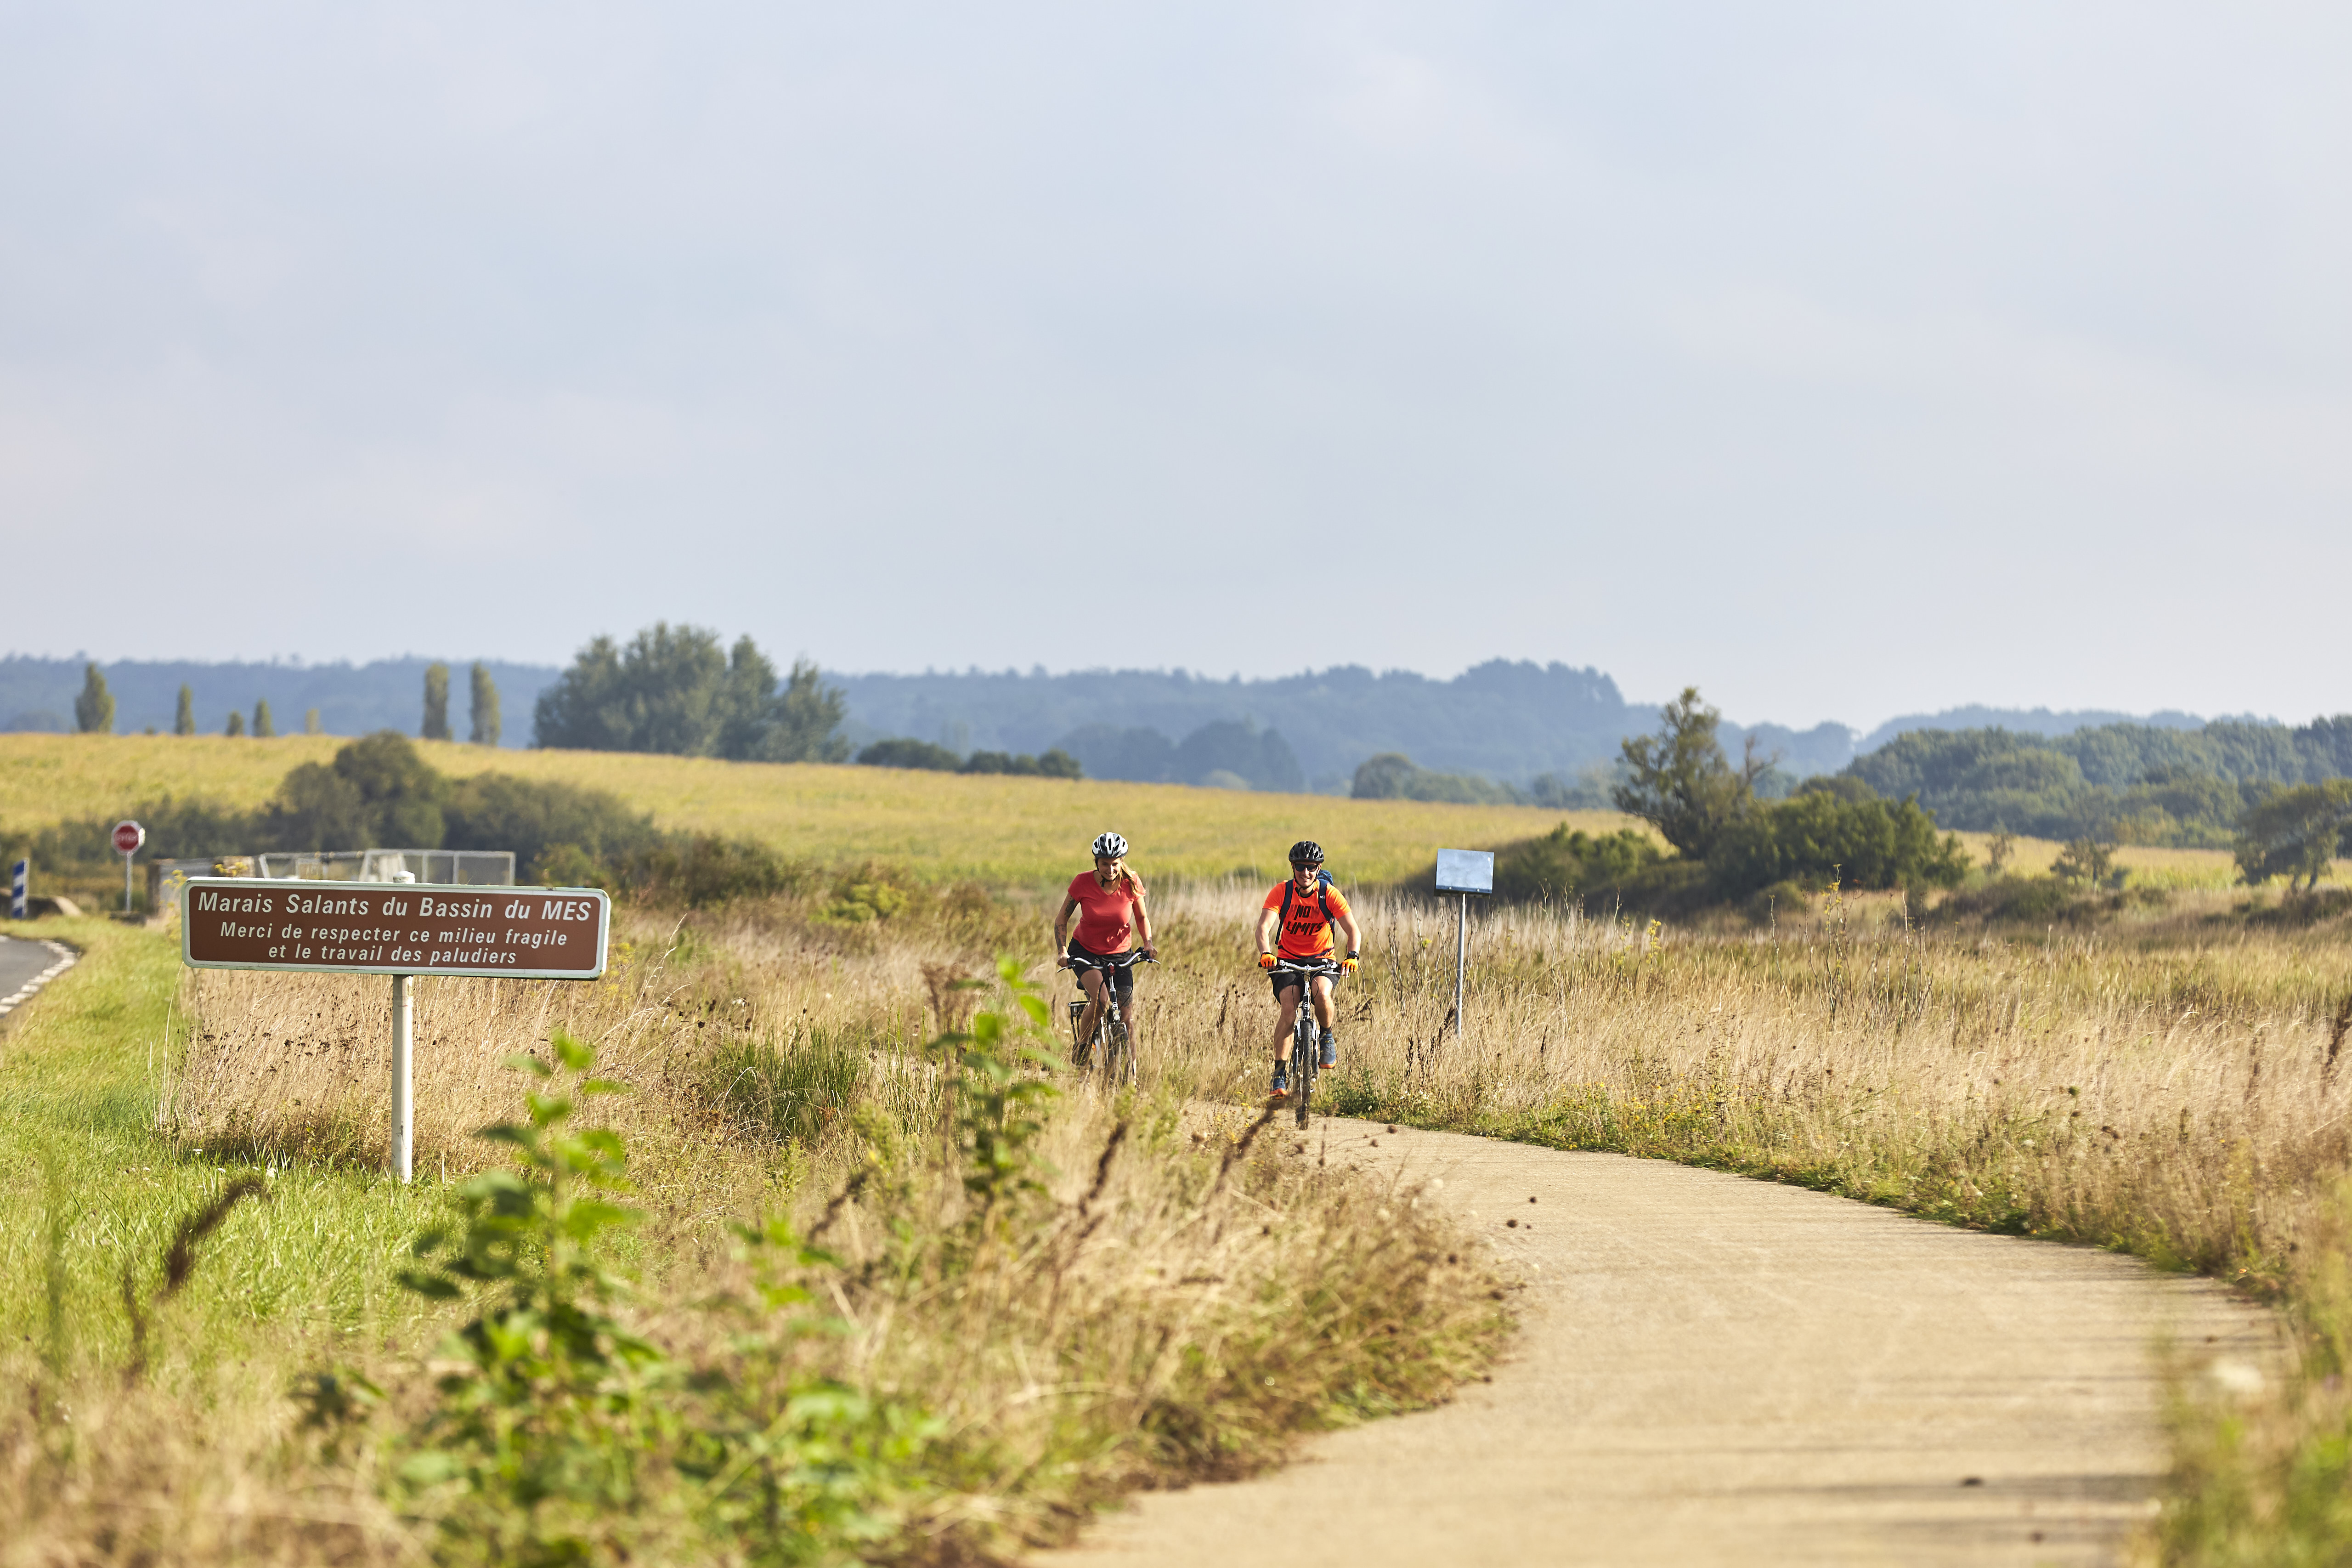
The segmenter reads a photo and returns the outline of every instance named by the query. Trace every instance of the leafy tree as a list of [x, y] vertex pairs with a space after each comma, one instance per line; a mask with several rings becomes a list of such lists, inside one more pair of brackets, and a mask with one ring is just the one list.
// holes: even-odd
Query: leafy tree
[[78, 731], [82, 733], [111, 733], [115, 716], [115, 700], [103, 676], [94, 662], [86, 664], [83, 689], [75, 700], [74, 709]]
[[420, 737], [429, 741], [446, 741], [452, 737], [448, 720], [449, 672], [446, 664], [436, 661], [426, 668], [424, 679], [424, 708]]
[[1696, 687], [1687, 689], [1664, 710], [1664, 726], [1656, 735], [1629, 737], [1621, 743], [1626, 778], [1611, 792], [1617, 808], [1648, 821], [1685, 858], [1705, 860], [1719, 835], [1747, 814], [1753, 803], [1753, 781], [1771, 765], [1750, 753], [1740, 769], [1732, 768], [1717, 742], [1720, 710], [1702, 704]]
[[311, 707], [306, 710], [303, 721], [303, 732], [307, 735], [316, 735], [324, 733], [318, 707]]
[[499, 694], [489, 671], [482, 661], [475, 661], [470, 671], [470, 743], [492, 747], [499, 746], [502, 731]]
[[1727, 896], [1742, 897], [1786, 880], [1823, 887], [1833, 877], [1843, 886], [1864, 889], [1951, 887], [1962, 880], [1969, 863], [1955, 835], [1937, 837], [1934, 816], [1909, 798], [1898, 803], [1878, 799], [1857, 780], [1813, 780], [1785, 800], [1756, 807], [1724, 827], [1706, 859], [1709, 878]]
[[962, 761], [956, 752], [946, 747], [913, 739], [889, 739], [872, 743], [857, 752], [855, 760], [858, 764], [953, 773], [961, 768]]
[[224, 731], [225, 735], [232, 737], [242, 736], [245, 732], [245, 721], [242, 713], [233, 710], [227, 716]]
[[184, 683], [179, 688], [176, 710], [173, 731], [174, 735], [190, 736], [196, 732], [196, 725], [194, 712], [192, 687]]
[[1350, 796], [1357, 799], [1403, 799], [1475, 804], [1516, 804], [1525, 799], [1514, 787], [1472, 775], [1443, 773], [1422, 768], [1402, 752], [1386, 752], [1370, 757], [1359, 766], [1352, 780]]
[[836, 689], [823, 688], [818, 668], [806, 660], [795, 660], [780, 692], [772, 665], [746, 636], [737, 642], [730, 660], [724, 717], [717, 754], [743, 761], [838, 763], [848, 760], [849, 745], [835, 733], [846, 716], [845, 698]]
[[274, 738], [277, 733], [268, 699], [261, 699], [257, 701], [252, 725], [252, 734], [258, 738]]
[[2084, 882], [2095, 886], [2107, 881], [2113, 872], [2113, 846], [2086, 835], [2070, 841], [2052, 866], [2053, 873], [2062, 880]]
[[724, 756], [740, 760], [839, 762], [847, 759], [848, 745], [835, 734], [845, 714], [845, 700], [837, 690], [824, 689], [814, 665], [797, 661], [780, 689], [775, 668], [748, 637], [740, 638], [730, 656], [721, 650], [716, 632], [658, 622], [622, 647], [606, 636], [594, 638], [538, 700], [534, 719], [535, 743], [546, 747]]
[[2291, 889], [2298, 883], [2314, 888], [2352, 836], [2352, 780], [2339, 779], [2278, 789], [2252, 806], [2242, 820], [2233, 851], [2243, 881], [2257, 887], [2274, 876], [2286, 875]]

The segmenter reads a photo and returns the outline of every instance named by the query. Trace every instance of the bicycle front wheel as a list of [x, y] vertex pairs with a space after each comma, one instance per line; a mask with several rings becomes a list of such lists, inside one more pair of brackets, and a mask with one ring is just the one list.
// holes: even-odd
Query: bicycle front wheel
[[1122, 1083], [1132, 1084], [1136, 1081], [1137, 1068], [1132, 1041], [1124, 1019], [1113, 1019], [1106, 1028], [1105, 1066], [1108, 1081], [1114, 1086]]

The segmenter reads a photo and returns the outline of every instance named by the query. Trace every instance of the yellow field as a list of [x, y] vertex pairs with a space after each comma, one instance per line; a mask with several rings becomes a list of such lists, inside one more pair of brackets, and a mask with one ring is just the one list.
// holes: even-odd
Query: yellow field
[[[1437, 847], [1490, 848], [1547, 832], [1564, 817], [1591, 832], [1637, 825], [1618, 814], [1253, 794], [1139, 784], [936, 773], [868, 767], [749, 763], [641, 754], [487, 750], [435, 742], [419, 747], [440, 771], [460, 776], [489, 769], [605, 788], [654, 816], [661, 826], [758, 837], [789, 855], [830, 862], [872, 858], [905, 863], [929, 878], [969, 878], [1004, 887], [1065, 879], [1085, 867], [1092, 837], [1113, 828], [1133, 844], [1131, 862], [1146, 879], [1280, 875], [1287, 845], [1307, 837], [1324, 844], [1335, 874], [1350, 882], [1392, 881], [1430, 866]], [[343, 741], [331, 737], [231, 738], [0, 734], [0, 824], [18, 829], [121, 812], [166, 794], [205, 797], [247, 809], [267, 801], [286, 772], [301, 762], [329, 760]]]
[[[2123, 846], [2114, 849], [2115, 866], [2129, 872], [2130, 886], [2179, 889], [2231, 887], [2238, 884], [2239, 874], [2231, 854], [2226, 850]], [[2056, 841], [2021, 837], [2015, 838], [2007, 871], [2020, 875], [2045, 875], [2065, 847]], [[1964, 832], [1958, 835], [1974, 865], [1986, 866], [1992, 835]], [[2335, 876], [2338, 881], [2352, 880], [2352, 860], [2336, 860]]]

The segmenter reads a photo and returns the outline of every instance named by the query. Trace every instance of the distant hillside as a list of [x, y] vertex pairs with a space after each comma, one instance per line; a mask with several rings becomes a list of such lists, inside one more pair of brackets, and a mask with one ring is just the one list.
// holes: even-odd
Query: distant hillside
[[[1274, 679], [1221, 680], [1181, 671], [985, 672], [827, 676], [845, 691], [860, 735], [905, 735], [953, 747], [1032, 752], [1058, 744], [1108, 770], [1160, 768], [1206, 725], [1243, 723], [1279, 733], [1313, 789], [1344, 788], [1358, 764], [1378, 752], [1404, 752], [1423, 767], [1524, 784], [1545, 772], [1564, 774], [1615, 759], [1622, 738], [1654, 727], [1657, 709], [1626, 701], [1612, 678], [1595, 669], [1494, 659], [1450, 679], [1349, 666]], [[1843, 768], [1853, 757], [1853, 732], [1842, 725], [1824, 725], [1804, 732], [1759, 725], [1759, 739], [1799, 775]], [[1727, 727], [1734, 746], [1743, 731]]]
[[[267, 699], [280, 731], [299, 731], [306, 710], [317, 707], [326, 732], [353, 736], [389, 727], [414, 735], [421, 727], [424, 676], [430, 658], [405, 658], [362, 664], [202, 663], [188, 661], [101, 661], [100, 668], [117, 701], [115, 732], [172, 731], [180, 685], [191, 686], [198, 731], [218, 734], [232, 709], [250, 719], [256, 701]], [[73, 729], [73, 702], [83, 682], [84, 660], [11, 657], [0, 658], [0, 731], [65, 731]], [[530, 744], [532, 705], [539, 691], [560, 673], [552, 668], [487, 660], [500, 694], [503, 746], [519, 747]], [[467, 731], [469, 660], [452, 659], [451, 722], [461, 739]]]
[[[2068, 710], [2001, 709], [1972, 704], [1931, 714], [1910, 714], [1889, 720], [1861, 738], [1856, 747], [1857, 754], [1874, 752], [1902, 733], [1930, 730], [1953, 731], [1995, 728], [2016, 733], [2056, 737], [2084, 730], [2122, 725], [2173, 730], [2199, 730], [2209, 721], [2193, 714], [2170, 710], [2143, 716], [2106, 710]], [[2250, 723], [2274, 722], [2242, 715]]]
[[[984, 671], [825, 675], [848, 699], [847, 737], [855, 743], [903, 735], [955, 749], [1035, 753], [1058, 745], [1082, 759], [1091, 776], [1147, 781], [1246, 783], [1262, 789], [1345, 790], [1358, 765], [1378, 753], [1402, 752], [1425, 771], [1475, 775], [1523, 787], [1545, 773], [1569, 779], [1614, 762], [1622, 738], [1655, 728], [1657, 708], [1625, 699], [1612, 678], [1595, 668], [1496, 659], [1446, 679], [1349, 666], [1273, 679], [1218, 679], [1178, 670]], [[117, 732], [171, 729], [179, 685], [193, 687], [199, 730], [218, 733], [231, 708], [249, 717], [256, 700], [268, 699], [281, 731], [298, 730], [305, 709], [317, 707], [329, 733], [357, 734], [382, 728], [417, 732], [426, 658], [415, 657], [361, 664], [102, 662], [118, 703]], [[2000, 728], [2015, 734], [2053, 737], [2124, 722], [2168, 731], [2197, 731], [2204, 721], [2174, 711], [2147, 717], [1973, 707], [1893, 719], [1864, 737], [1834, 721], [1801, 731], [1769, 723], [1723, 725], [1723, 742], [1735, 756], [1750, 733], [1791, 779], [1842, 770], [1905, 732]], [[81, 659], [0, 658], [0, 731], [67, 731], [82, 676]], [[501, 695], [506, 747], [529, 746], [536, 696], [561, 673], [555, 667], [490, 661]], [[464, 733], [467, 660], [452, 658], [452, 725]]]

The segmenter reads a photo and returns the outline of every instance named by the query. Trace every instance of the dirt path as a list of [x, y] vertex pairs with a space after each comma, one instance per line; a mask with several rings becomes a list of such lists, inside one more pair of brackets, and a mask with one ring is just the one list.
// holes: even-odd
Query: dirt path
[[2111, 1563], [2152, 1507], [2164, 1460], [2155, 1346], [2161, 1334], [2201, 1358], [2259, 1363], [2273, 1342], [2270, 1319], [2212, 1284], [2163, 1276], [2114, 1254], [1956, 1230], [1832, 1196], [1670, 1164], [1332, 1121], [1327, 1156], [1388, 1169], [1409, 1186], [1438, 1176], [1438, 1193], [1524, 1279], [1524, 1331], [1504, 1364], [1447, 1407], [1318, 1438], [1290, 1468], [1245, 1483], [1143, 1497], [1135, 1511], [1103, 1520], [1072, 1550], [1040, 1555], [1041, 1568], [1451, 1564]]

